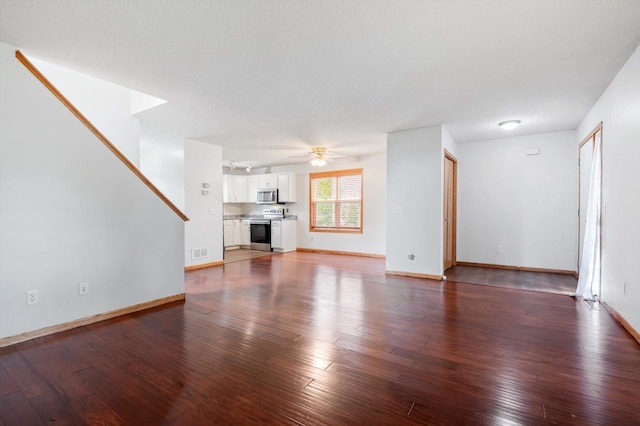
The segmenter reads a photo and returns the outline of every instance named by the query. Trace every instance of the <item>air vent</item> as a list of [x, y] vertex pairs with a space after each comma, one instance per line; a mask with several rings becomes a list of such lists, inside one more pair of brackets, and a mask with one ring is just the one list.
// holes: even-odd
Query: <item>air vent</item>
[[202, 248], [193, 248], [192, 251], [192, 259], [199, 259], [208, 257], [208, 249], [209, 248], [206, 247]]

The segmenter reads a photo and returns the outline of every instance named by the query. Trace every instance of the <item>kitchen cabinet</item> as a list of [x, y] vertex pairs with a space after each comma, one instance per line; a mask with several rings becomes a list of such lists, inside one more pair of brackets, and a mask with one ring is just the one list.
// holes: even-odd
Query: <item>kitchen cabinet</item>
[[259, 189], [264, 189], [277, 188], [278, 182], [278, 175], [276, 174], [266, 174], [264, 175], [258, 175], [258, 183]]
[[272, 250], [276, 251], [278, 249], [282, 249], [282, 238], [281, 227], [282, 221], [278, 220], [271, 220], [271, 244]]
[[247, 178], [243, 176], [234, 177], [234, 190], [235, 202], [240, 203], [248, 202], [248, 198], [247, 189], [248, 185]]
[[279, 198], [280, 202], [296, 202], [296, 173], [284, 173], [277, 175], [277, 183]]
[[237, 246], [241, 245], [242, 237], [242, 220], [234, 220], [234, 245]]
[[292, 203], [296, 201], [296, 174], [292, 172], [284, 173], [245, 176], [227, 175], [223, 175], [223, 203], [257, 203], [257, 193], [259, 189], [272, 189], [277, 188], [279, 195], [279, 202], [286, 203]]
[[223, 237], [223, 244], [225, 248], [238, 246], [242, 244], [242, 220], [224, 220], [223, 223], [224, 224], [223, 229], [224, 232]]
[[241, 220], [241, 232], [240, 245], [243, 246], [249, 247], [250, 245], [250, 220]]
[[235, 241], [234, 240], [234, 221], [232, 220], [224, 220], [223, 234], [224, 246], [225, 248], [233, 246]]
[[248, 197], [248, 182], [247, 177], [243, 176], [223, 175], [223, 202], [230, 203], [244, 203], [249, 202]]
[[257, 175], [253, 176], [247, 176], [247, 202], [252, 203], [257, 203], [257, 194], [259, 187], [258, 176]]
[[295, 251], [297, 247], [296, 232], [296, 220], [271, 220], [271, 242], [272, 250], [278, 252], [286, 252]]
[[230, 201], [230, 193], [234, 190], [231, 188], [232, 182], [229, 175], [223, 175], [223, 186], [222, 191], [223, 203], [231, 202]]

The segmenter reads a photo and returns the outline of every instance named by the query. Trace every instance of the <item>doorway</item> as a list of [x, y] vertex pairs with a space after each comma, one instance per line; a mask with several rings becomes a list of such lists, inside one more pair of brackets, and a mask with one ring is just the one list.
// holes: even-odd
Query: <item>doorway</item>
[[578, 254], [577, 265], [579, 269], [582, 256], [584, 237], [586, 226], [586, 216], [588, 200], [594, 149], [596, 137], [600, 137], [602, 122], [579, 144], [579, 158], [578, 162], [579, 170], [579, 180], [578, 184], [579, 188], [578, 223]]
[[577, 258], [578, 274], [578, 285], [576, 294], [588, 300], [599, 300], [601, 291], [600, 272], [601, 227], [602, 199], [601, 181], [602, 155], [602, 121], [579, 145], [579, 159], [578, 164], [579, 172], [578, 241], [578, 254]]
[[444, 208], [443, 215], [443, 272], [456, 265], [456, 236], [457, 186], [457, 161], [455, 157], [445, 149], [444, 152], [444, 200], [443, 204]]

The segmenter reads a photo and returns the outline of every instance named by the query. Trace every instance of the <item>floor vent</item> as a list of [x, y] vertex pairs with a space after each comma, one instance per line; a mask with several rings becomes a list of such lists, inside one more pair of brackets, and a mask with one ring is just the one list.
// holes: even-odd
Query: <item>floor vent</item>
[[208, 257], [208, 249], [209, 248], [206, 247], [202, 248], [193, 248], [192, 251], [192, 259], [199, 259]]

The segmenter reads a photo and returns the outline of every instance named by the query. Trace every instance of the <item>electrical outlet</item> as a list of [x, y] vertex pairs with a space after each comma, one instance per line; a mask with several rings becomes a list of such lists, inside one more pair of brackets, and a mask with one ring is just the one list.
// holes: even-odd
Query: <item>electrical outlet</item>
[[499, 253], [503, 253], [503, 247], [501, 245], [497, 245], [496, 248], [496, 252]]
[[86, 295], [89, 293], [88, 282], [81, 282], [80, 284], [79, 282], [78, 292], [80, 296], [85, 295]]
[[26, 292], [26, 301], [27, 305], [36, 304], [39, 302], [39, 295], [38, 290], [32, 290]]

